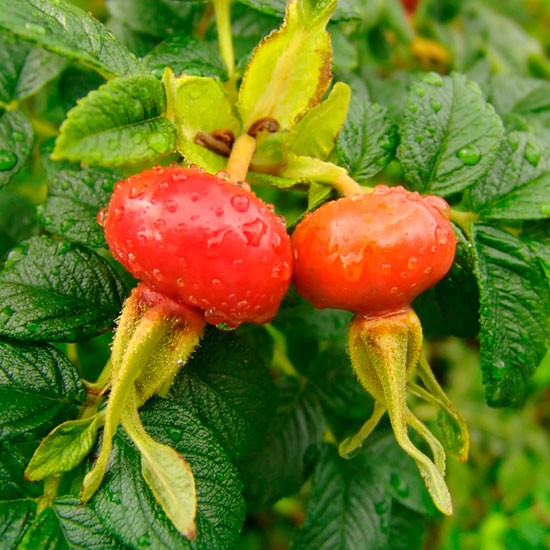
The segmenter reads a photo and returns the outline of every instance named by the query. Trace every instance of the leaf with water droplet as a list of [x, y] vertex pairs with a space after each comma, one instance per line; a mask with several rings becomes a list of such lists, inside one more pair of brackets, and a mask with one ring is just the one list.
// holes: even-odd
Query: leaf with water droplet
[[[19, 111], [0, 111], [0, 187], [9, 183], [12, 178], [21, 168], [27, 159], [31, 151], [33, 135], [32, 127], [26, 115]], [[15, 141], [14, 136], [18, 132], [19, 139]], [[19, 138], [23, 135], [23, 139]]]
[[[479, 87], [463, 75], [455, 73], [444, 77], [434, 74], [424, 77], [422, 87], [413, 86], [404, 109], [399, 156], [404, 173], [415, 189], [424, 192], [433, 192], [443, 195], [449, 195], [463, 190], [481, 179], [493, 163], [503, 134], [503, 127], [500, 118], [479, 93]], [[416, 93], [421, 88], [424, 95]]]
[[108, 167], [126, 166], [155, 159], [173, 152], [176, 146], [176, 129], [172, 122], [164, 116], [166, 108], [165, 92], [161, 83], [152, 75], [142, 74], [112, 79], [80, 100], [76, 107], [71, 110], [61, 127], [52, 156], [56, 160], [63, 159]]

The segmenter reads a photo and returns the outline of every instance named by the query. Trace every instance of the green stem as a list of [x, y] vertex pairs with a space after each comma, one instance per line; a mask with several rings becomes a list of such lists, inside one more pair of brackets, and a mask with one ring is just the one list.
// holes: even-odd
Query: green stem
[[239, 136], [235, 141], [227, 164], [226, 171], [233, 182], [241, 182], [245, 181], [251, 161], [255, 151], [256, 145], [256, 139], [248, 134], [245, 133]]
[[478, 216], [472, 212], [468, 211], [462, 211], [454, 209], [451, 209], [450, 219], [463, 230], [464, 233], [469, 236], [472, 222], [475, 222], [478, 218]]
[[231, 25], [231, 16], [230, 12], [231, 4], [231, 0], [213, 0], [216, 22], [220, 53], [227, 69], [229, 82], [235, 87], [236, 82], [235, 65], [235, 61]]

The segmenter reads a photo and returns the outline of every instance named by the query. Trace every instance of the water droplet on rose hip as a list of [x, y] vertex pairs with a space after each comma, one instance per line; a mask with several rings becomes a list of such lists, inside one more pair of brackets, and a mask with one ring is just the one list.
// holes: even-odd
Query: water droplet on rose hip
[[206, 243], [206, 257], [214, 257], [219, 255], [222, 247], [222, 243], [225, 233], [224, 231], [217, 231], [212, 234], [207, 238]]
[[532, 166], [536, 167], [540, 161], [541, 153], [539, 147], [535, 144], [531, 142], [527, 142], [524, 154], [526, 159]]
[[123, 218], [124, 214], [124, 207], [120, 206], [122, 207], [117, 207], [113, 209], [113, 220], [115, 223], [120, 221]]
[[392, 268], [391, 264], [382, 264], [381, 266], [381, 270], [383, 274], [387, 274], [391, 273]]
[[147, 183], [143, 182], [136, 183], [138, 182], [132, 184], [129, 191], [129, 195], [128, 195], [130, 199], [134, 199], [142, 195], [145, 191], [147, 187]]
[[289, 279], [291, 275], [291, 270], [290, 266], [287, 262], [283, 262], [279, 265], [275, 266], [272, 270], [271, 276], [276, 279], [283, 281], [285, 281]]
[[435, 236], [438, 243], [442, 245], [447, 243], [449, 238], [448, 232], [447, 229], [437, 226], [435, 232]]
[[464, 165], [469, 166], [475, 165], [479, 162], [481, 158], [481, 154], [477, 146], [473, 145], [466, 145], [456, 152], [456, 156], [462, 161]]
[[413, 270], [417, 268], [418, 263], [418, 259], [415, 257], [411, 257], [408, 262], [408, 268], [409, 270]]
[[98, 212], [97, 217], [97, 221], [100, 226], [105, 227], [105, 226], [107, 219], [107, 210], [108, 209], [104, 208]]
[[195, 192], [194, 192], [190, 194], [190, 200], [193, 202], [197, 202], [199, 199], [200, 198], [199, 193]]
[[245, 195], [235, 195], [229, 200], [232, 206], [237, 212], [242, 213], [246, 212], [249, 208], [250, 203], [249, 198]]
[[214, 211], [215, 215], [218, 217], [222, 217], [224, 213], [224, 211], [222, 207], [217, 207]]
[[173, 181], [177, 181], [179, 182], [187, 180], [188, 178], [187, 174], [183, 172], [175, 172], [171, 175]]
[[164, 278], [160, 270], [158, 269], [153, 269], [152, 274], [155, 279], [160, 282], [160, 280], [161, 282]]
[[16, 165], [18, 158], [14, 153], [7, 151], [0, 151], [0, 171], [6, 171], [12, 169]]
[[224, 180], [229, 181], [231, 180], [230, 174], [227, 171], [223, 170], [219, 170], [215, 175], [216, 177]]
[[168, 212], [172, 213], [176, 212], [178, 208], [178, 204], [175, 200], [171, 199], [165, 202], [165, 207]]
[[242, 231], [248, 243], [253, 246], [258, 246], [260, 243], [263, 235], [266, 233], [267, 227], [266, 223], [258, 218], [255, 220], [242, 225]]

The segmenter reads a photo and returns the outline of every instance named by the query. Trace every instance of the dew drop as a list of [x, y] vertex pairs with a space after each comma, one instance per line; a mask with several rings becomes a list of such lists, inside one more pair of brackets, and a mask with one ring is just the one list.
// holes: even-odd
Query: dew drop
[[224, 211], [222, 207], [217, 207], [214, 211], [215, 215], [218, 217], [222, 217], [224, 213]]
[[291, 268], [288, 262], [285, 261], [280, 264], [274, 267], [273, 267], [271, 275], [274, 278], [282, 281], [286, 281], [290, 278], [291, 274]]
[[17, 163], [18, 158], [14, 153], [7, 151], [0, 151], [0, 171], [6, 171], [12, 169]]
[[434, 99], [433, 98], [430, 102], [432, 108], [435, 113], [437, 113], [441, 110], [442, 106], [442, 103]]
[[348, 263], [345, 267], [343, 274], [344, 279], [350, 282], [357, 282], [361, 277], [364, 271], [364, 267], [363, 262], [354, 262], [352, 263]]
[[165, 207], [168, 212], [172, 213], [176, 212], [178, 208], [178, 204], [175, 200], [171, 199], [165, 202]]
[[240, 194], [232, 197], [230, 201], [232, 206], [237, 212], [242, 213], [246, 212], [249, 208], [250, 203], [249, 198], [245, 195], [240, 195]]
[[539, 162], [541, 157], [541, 153], [539, 147], [535, 144], [531, 142], [527, 142], [525, 149], [525, 158], [532, 166], [536, 167]]
[[140, 547], [147, 547], [151, 545], [149, 533], [145, 533], [138, 538], [137, 542]]
[[223, 170], [219, 170], [215, 175], [216, 177], [224, 180], [229, 181], [231, 180], [230, 174], [227, 171]]
[[28, 22], [29, 23], [25, 23], [25, 29], [31, 32], [31, 33], [35, 33], [39, 35], [44, 35], [46, 34], [46, 30], [43, 26], [36, 24]]
[[466, 145], [456, 152], [456, 156], [462, 161], [464, 165], [469, 166], [475, 165], [479, 162], [481, 158], [481, 154], [477, 146], [473, 145]]
[[72, 219], [66, 219], [61, 223], [60, 228], [62, 232], [66, 232], [76, 225], [77, 221], [78, 220]]
[[266, 232], [267, 226], [265, 222], [259, 218], [255, 220], [242, 225], [242, 231], [248, 243], [252, 246], [257, 246], [260, 244], [262, 237]]
[[195, 192], [194, 192], [190, 194], [190, 198], [192, 202], [197, 202], [199, 199], [199, 193]]
[[389, 504], [387, 500], [381, 500], [383, 501], [376, 502], [375, 505], [375, 511], [376, 511], [378, 515], [382, 515], [387, 512], [389, 508]]
[[185, 287], [184, 286], [184, 282], [183, 278], [179, 277], [176, 281], [177, 286], [181, 288]]
[[393, 295], [396, 295], [398, 292], [398, 287], [395, 287], [395, 286], [390, 289], [390, 293]]
[[122, 207], [115, 207], [113, 210], [113, 220], [115, 223], [121, 221], [124, 215], [124, 207], [120, 206]]
[[147, 184], [144, 182], [137, 182], [132, 184], [129, 191], [129, 195], [128, 195], [130, 199], [134, 199], [144, 194], [145, 190], [146, 190]]
[[392, 268], [391, 264], [382, 264], [381, 266], [381, 270], [383, 274], [387, 274], [391, 273]]
[[164, 279], [164, 278], [160, 270], [158, 269], [153, 269], [152, 274], [155, 279], [160, 282]]
[[435, 236], [438, 243], [438, 244], [443, 245], [447, 243], [449, 238], [448, 232], [445, 228], [438, 226], [435, 230]]
[[418, 259], [415, 257], [411, 257], [408, 262], [408, 268], [409, 270], [413, 270], [417, 268], [418, 263]]
[[416, 113], [418, 110], [418, 105], [413, 103], [412, 103], [408, 105], [408, 110], [412, 113]]
[[174, 172], [171, 177], [172, 177], [172, 180], [175, 181], [181, 182], [187, 180], [188, 178], [187, 174], [183, 172]]
[[181, 428], [172, 426], [167, 429], [167, 432], [170, 438], [174, 443], [178, 443], [181, 439], [183, 435], [183, 431]]
[[425, 83], [434, 86], [441, 87], [443, 84], [443, 80], [441, 76], [437, 73], [433, 72], [429, 72], [431, 73], [426, 74], [422, 80]]
[[420, 97], [424, 97], [426, 94], [426, 89], [420, 86], [415, 86], [414, 90], [416, 94]]
[[206, 257], [214, 257], [219, 255], [221, 251], [222, 247], [222, 243], [225, 233], [224, 231], [217, 231], [208, 236], [206, 243]]
[[432, 269], [433, 268], [429, 267], [425, 269], [424, 272], [427, 276], [428, 275], [431, 273]]

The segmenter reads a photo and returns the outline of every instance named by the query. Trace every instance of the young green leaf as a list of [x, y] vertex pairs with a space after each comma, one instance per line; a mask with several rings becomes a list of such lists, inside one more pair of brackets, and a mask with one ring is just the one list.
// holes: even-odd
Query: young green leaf
[[345, 84], [338, 81], [334, 86], [327, 99], [306, 113], [290, 131], [288, 136], [287, 145], [288, 150], [297, 155], [315, 157], [323, 160], [327, 158], [335, 146], [336, 139], [344, 123], [348, 109], [352, 90]]
[[32, 341], [74, 341], [97, 333], [110, 327], [119, 312], [127, 291], [115, 269], [104, 259], [89, 249], [64, 241], [56, 241], [43, 236], [29, 239], [11, 252], [0, 275], [0, 302], [2, 306], [0, 317], [0, 336]]
[[4, 0], [0, 14], [0, 27], [61, 56], [83, 62], [91, 66], [106, 76], [124, 75], [140, 71], [140, 65], [134, 55], [130, 53], [104, 25], [83, 10], [63, 0], [57, 0], [55, 3], [47, 0]]
[[34, 134], [31, 124], [26, 115], [19, 111], [2, 111], [0, 108], [0, 187], [9, 183], [12, 178], [23, 166], [31, 152]]
[[30, 499], [23, 499], [14, 501], [0, 501], [0, 533], [2, 537], [2, 543], [7, 548], [19, 548], [19, 545], [25, 533], [34, 520], [37, 505], [35, 501]]
[[73, 365], [55, 348], [44, 345], [16, 344], [12, 342], [0, 341], [0, 354], [2, 358], [2, 367], [0, 371], [0, 441], [31, 439], [45, 435], [57, 424], [74, 416], [77, 410], [76, 406], [85, 401], [85, 390]]
[[52, 156], [56, 160], [64, 159], [109, 167], [130, 165], [155, 159], [171, 153], [175, 150], [176, 134], [175, 128], [169, 119], [164, 116], [166, 105], [164, 90], [161, 83], [152, 75], [141, 74], [113, 79], [92, 92], [70, 111], [60, 130]]
[[336, 153], [339, 163], [347, 169], [351, 177], [360, 183], [368, 181], [388, 164], [394, 157], [398, 142], [397, 127], [388, 117], [385, 109], [374, 103], [366, 102], [362, 97], [353, 97], [351, 103], [347, 118], [336, 143]]
[[0, 104], [7, 106], [11, 101], [23, 99], [32, 95], [45, 84], [57, 76], [66, 64], [66, 60], [39, 47], [35, 47], [6, 34], [0, 34], [0, 66], [2, 66], [2, 73], [0, 73]]
[[249, 346], [234, 334], [226, 334], [211, 330], [203, 340], [199, 349], [182, 371], [171, 390], [170, 396], [175, 399], [184, 401], [215, 435], [231, 456], [239, 457], [262, 445], [266, 433], [274, 413], [274, 397], [275, 389], [266, 365], [258, 356], [258, 352]]
[[493, 406], [503, 406], [515, 403], [523, 396], [527, 382], [545, 355], [549, 336], [550, 286], [541, 265], [529, 246], [512, 234], [480, 223], [474, 225], [472, 238], [477, 257], [477, 275], [480, 288], [480, 305], [481, 327], [480, 336], [481, 360], [488, 403]]
[[246, 131], [254, 122], [267, 116], [276, 119], [282, 129], [290, 129], [301, 115], [320, 101], [330, 82], [332, 53], [330, 38], [325, 28], [335, 8], [336, 0], [323, 0], [314, 4], [307, 0], [292, 0], [287, 3], [285, 20], [281, 28], [264, 39], [254, 52], [243, 77], [237, 106]]
[[167, 69], [163, 77], [167, 98], [167, 109], [168, 117], [175, 123], [177, 130], [177, 146], [178, 150], [188, 162], [207, 168], [214, 172], [225, 168], [226, 162], [224, 156], [228, 156], [230, 148], [225, 141], [216, 139], [213, 133], [218, 130], [223, 131], [227, 136], [229, 131], [235, 138], [240, 132], [240, 124], [220, 82], [212, 78], [183, 75], [177, 78], [171, 70]]
[[455, 73], [448, 77], [442, 77], [435, 73], [431, 73], [412, 86], [405, 109], [401, 129], [401, 144], [399, 148], [399, 158], [406, 177], [415, 189], [425, 193], [431, 192], [446, 196], [464, 190], [483, 177], [494, 161], [503, 133], [502, 122], [492, 106], [486, 103], [478, 86], [463, 75]]
[[496, 219], [520, 221], [541, 219], [550, 217], [550, 154], [547, 152], [545, 142], [534, 135], [526, 132], [512, 132], [502, 143], [497, 159], [484, 181], [471, 188], [470, 201], [474, 210], [482, 219]]
[[[149, 402], [143, 409], [142, 420], [145, 427], [154, 439], [172, 447], [190, 462], [195, 478], [198, 504], [197, 511], [197, 537], [195, 545], [200, 548], [232, 548], [235, 544], [244, 520], [244, 502], [241, 495], [241, 485], [236, 471], [229, 458], [212, 434], [180, 402], [164, 399], [158, 399]], [[116, 435], [114, 442], [114, 451], [110, 467], [102, 485], [90, 503], [105, 529], [125, 547], [136, 548], [147, 544], [154, 548], [189, 548], [190, 544], [178, 532], [159, 507], [142, 477], [139, 453], [126, 439]]]
[[122, 175], [115, 171], [98, 168], [83, 167], [78, 164], [65, 161], [51, 161], [50, 154], [53, 148], [50, 144], [46, 144], [42, 151], [42, 163], [45, 169], [48, 183], [48, 195], [44, 204], [40, 206], [39, 217], [46, 231], [63, 236], [72, 241], [94, 248], [105, 246], [104, 234], [103, 229], [97, 221], [98, 212], [107, 205], [113, 188], [116, 182], [122, 179]]
[[170, 67], [173, 72], [177, 75], [184, 73], [188, 75], [219, 78], [223, 80], [227, 78], [226, 70], [217, 50], [213, 44], [199, 41], [187, 34], [173, 34], [155, 47], [143, 60], [152, 73], [161, 77], [166, 67]]
[[320, 443], [323, 437], [324, 427], [322, 411], [317, 397], [310, 388], [300, 389], [297, 379], [285, 377], [278, 380], [278, 411], [267, 434], [267, 438], [262, 448], [253, 453], [242, 458], [238, 466], [245, 486], [244, 491], [249, 511], [261, 511], [283, 497], [297, 492], [306, 478], [305, 456], [310, 445]]
[[64, 422], [58, 426], [44, 438], [34, 454], [25, 472], [26, 478], [34, 481], [42, 480], [51, 475], [57, 475], [71, 470], [81, 463], [91, 450], [97, 438], [97, 432], [101, 424], [101, 419], [99, 414], [86, 418]]

